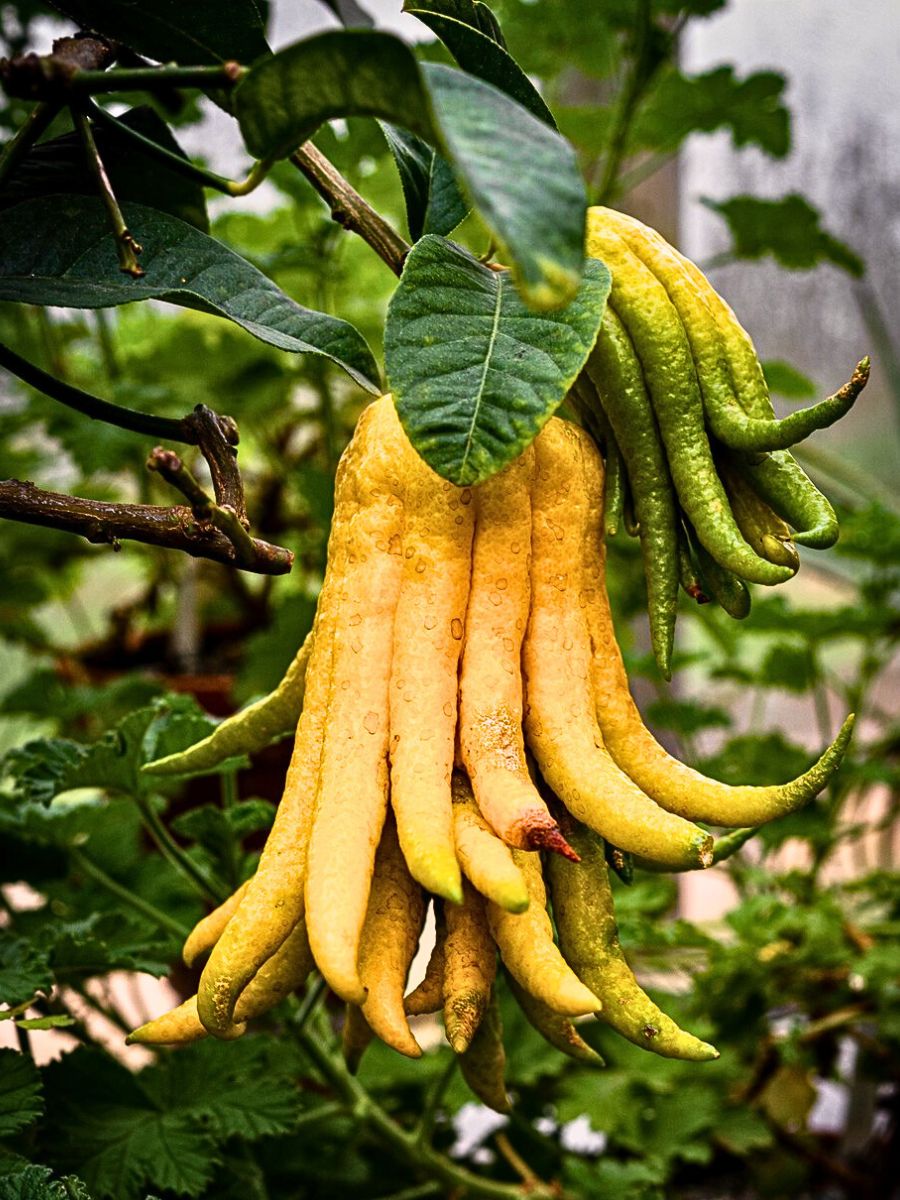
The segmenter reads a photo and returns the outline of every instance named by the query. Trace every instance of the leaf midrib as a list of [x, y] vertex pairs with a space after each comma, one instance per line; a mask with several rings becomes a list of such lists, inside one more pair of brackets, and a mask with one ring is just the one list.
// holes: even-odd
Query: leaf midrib
[[496, 282], [496, 299], [492, 326], [484, 361], [484, 366], [478, 388], [461, 463], [461, 471], [465, 470], [468, 462], [476, 428], [488, 372], [497, 335], [499, 329], [503, 278], [498, 276]]

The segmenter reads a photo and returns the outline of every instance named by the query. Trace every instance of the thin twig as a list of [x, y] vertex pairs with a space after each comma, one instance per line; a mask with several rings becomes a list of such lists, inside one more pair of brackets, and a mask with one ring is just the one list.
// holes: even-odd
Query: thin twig
[[525, 1186], [531, 1189], [542, 1186], [542, 1182], [532, 1169], [512, 1146], [507, 1135], [499, 1131], [493, 1139], [497, 1148], [501, 1155], [512, 1168], [520, 1178]]
[[536, 1180], [533, 1185], [506, 1184], [480, 1177], [455, 1163], [428, 1144], [419, 1144], [413, 1135], [402, 1129], [326, 1046], [321, 1022], [317, 1027], [297, 1031], [297, 1038], [303, 1050], [359, 1123], [366, 1125], [380, 1137], [397, 1158], [414, 1171], [427, 1174], [444, 1184], [453, 1193], [492, 1200], [558, 1200], [558, 1192]]
[[420, 1143], [430, 1142], [440, 1105], [455, 1072], [457, 1064], [457, 1056], [453, 1054], [444, 1070], [438, 1075], [426, 1096], [421, 1116], [416, 1131], [416, 1140]]
[[290, 160], [301, 172], [330, 207], [332, 218], [344, 228], [361, 236], [396, 275], [400, 275], [410, 246], [358, 193], [311, 141], [307, 141], [291, 155]]
[[160, 144], [118, 118], [88, 98], [84, 104], [85, 111], [94, 120], [112, 129], [124, 139], [129, 140], [149, 155], [164, 163], [180, 176], [230, 196], [243, 196], [249, 194], [264, 181], [273, 166], [272, 159], [255, 162], [244, 180], [233, 180], [219, 175], [166, 147]]
[[199, 440], [196, 422], [191, 417], [179, 419], [160, 417], [123, 407], [98, 398], [48, 373], [19, 355], [9, 347], [0, 342], [0, 365], [20, 379], [49, 397], [93, 419], [157, 439], [197, 445]]
[[207, 899], [211, 899], [217, 904], [221, 904], [226, 898], [225, 890], [207, 876], [175, 841], [153, 807], [152, 803], [142, 796], [137, 796], [137, 805], [144, 825], [163, 856]]
[[145, 917], [183, 941], [189, 933], [189, 929], [108, 875], [78, 848], [72, 848], [71, 853], [72, 860], [78, 870]]
[[136, 257], [144, 250], [128, 228], [95, 141], [90, 121], [84, 113], [73, 107], [71, 111], [74, 123], [84, 145], [89, 169], [94, 177], [102, 200], [106, 209], [115, 239], [120, 271], [138, 279], [145, 274]]
[[237, 527], [233, 523], [227, 535], [214, 527], [197, 522], [188, 506], [160, 506], [96, 501], [43, 490], [30, 481], [0, 480], [0, 517], [81, 535], [94, 544], [107, 544], [118, 550], [120, 541], [129, 540], [181, 551], [191, 555], [265, 575], [287, 574], [293, 565], [293, 553], [285, 548], [253, 538], [248, 538], [254, 554], [251, 561], [242, 548], [239, 552], [232, 539]]
[[[65, 100], [77, 95], [139, 90], [156, 91], [169, 91], [174, 87], [197, 88], [232, 88], [247, 72], [248, 68], [232, 61], [216, 66], [193, 66], [167, 65], [106, 70], [85, 68], [59, 52], [57, 42], [51, 55], [39, 56], [32, 53], [0, 61], [0, 82], [8, 95], [21, 98]], [[106, 47], [111, 60], [112, 51]]]
[[49, 102], [41, 102], [30, 113], [6, 147], [0, 157], [0, 187], [4, 186], [19, 164], [27, 155], [34, 144], [53, 121], [59, 110], [59, 105]]
[[650, 0], [638, 0], [635, 17], [634, 42], [634, 54], [632, 63], [619, 97], [601, 179], [597, 189], [595, 204], [608, 204], [615, 194], [618, 175], [628, 147], [628, 139], [637, 110], [644, 93], [655, 72], [653, 68], [652, 51], [653, 20]]

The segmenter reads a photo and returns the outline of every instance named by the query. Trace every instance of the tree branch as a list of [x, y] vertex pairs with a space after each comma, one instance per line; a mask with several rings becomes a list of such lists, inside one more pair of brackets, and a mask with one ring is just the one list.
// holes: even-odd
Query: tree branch
[[54, 41], [51, 54], [40, 56], [32, 52], [12, 58], [0, 58], [0, 83], [9, 96], [28, 99], [62, 101], [79, 73], [104, 73], [104, 69], [114, 61], [116, 54], [115, 46], [103, 39], [91, 36], [61, 38]]
[[93, 419], [158, 439], [196, 445], [199, 439], [191, 424], [191, 417], [177, 419], [154, 416], [107, 402], [50, 374], [24, 358], [4, 344], [0, 342], [0, 365], [20, 379], [49, 397]]
[[290, 160], [307, 179], [330, 207], [332, 218], [344, 228], [362, 237], [396, 275], [400, 275], [410, 246], [367, 202], [349, 183], [311, 141], [307, 141], [291, 155]]
[[189, 507], [122, 504], [85, 499], [39, 489], [33, 483], [0, 479], [0, 517], [40, 526], [54, 528], [81, 535], [93, 544], [109, 544], [118, 550], [120, 540], [130, 540], [182, 551], [191, 555], [262, 574], [275, 575], [290, 572], [294, 555], [288, 550], [248, 536], [252, 556], [212, 523], [206, 524], [197, 521]]

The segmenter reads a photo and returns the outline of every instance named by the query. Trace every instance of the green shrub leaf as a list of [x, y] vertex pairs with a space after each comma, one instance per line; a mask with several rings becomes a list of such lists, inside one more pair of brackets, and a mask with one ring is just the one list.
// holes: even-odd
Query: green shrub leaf
[[562, 312], [537, 314], [528, 310], [515, 291], [508, 272], [488, 269], [457, 245], [429, 235], [421, 240], [409, 254], [400, 284], [391, 300], [385, 334], [387, 372], [401, 421], [415, 448], [435, 471], [458, 485], [479, 483], [519, 455], [559, 405], [582, 366], [596, 338], [610, 284], [610, 274], [600, 262], [589, 262], [578, 297]]
[[7, 1137], [31, 1124], [41, 1115], [43, 1108], [41, 1079], [33, 1062], [29, 1057], [10, 1049], [0, 1049], [0, 1137]]

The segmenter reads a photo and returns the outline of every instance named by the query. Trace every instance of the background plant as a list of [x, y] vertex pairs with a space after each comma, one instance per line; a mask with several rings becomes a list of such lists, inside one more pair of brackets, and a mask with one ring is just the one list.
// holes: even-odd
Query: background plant
[[[100, 1046], [82, 1018], [86, 1008], [127, 1025], [103, 982], [116, 969], [168, 973], [185, 929], [247, 874], [280, 790], [284, 747], [167, 795], [137, 782], [140, 763], [193, 741], [209, 724], [195, 700], [218, 714], [275, 684], [309, 625], [324, 560], [334, 466], [367, 393], [323, 355], [291, 354], [203, 311], [142, 306], [60, 310], [50, 290], [0, 305], [0, 340], [57, 378], [130, 408], [179, 419], [201, 398], [241, 425], [240, 463], [254, 534], [295, 554], [293, 572], [277, 581], [131, 542], [118, 557], [62, 532], [5, 522], [0, 545], [4, 666], [2, 824], [5, 883], [27, 882], [34, 893], [5, 889], [0, 995], [22, 1052], [0, 1052], [1, 1196], [191, 1196], [442, 1195], [477, 1172], [485, 1196], [517, 1181], [560, 1180], [567, 1194], [632, 1196], [884, 1194], [896, 1158], [897, 982], [898, 891], [885, 832], [878, 862], [860, 820], [870, 793], [891, 793], [880, 819], [888, 832], [897, 813], [897, 728], [879, 687], [896, 644], [899, 523], [893, 498], [846, 464], [827, 462], [827, 487], [842, 504], [842, 539], [826, 566], [840, 575], [839, 601], [824, 609], [798, 607], [790, 590], [756, 602], [742, 626], [706, 608], [682, 613], [682, 688], [663, 690], [636, 631], [629, 668], [646, 674], [651, 716], [689, 759], [727, 780], [775, 782], [801, 770], [809, 753], [769, 725], [780, 692], [803, 694], [827, 733], [830, 697], [864, 715], [851, 760], [818, 803], [767, 831], [728, 868], [740, 900], [717, 935], [673, 918], [677, 889], [669, 878], [644, 876], [617, 895], [625, 943], [641, 967], [688, 988], [666, 1005], [724, 1051], [710, 1068], [658, 1061], [591, 1031], [610, 1065], [603, 1074], [572, 1065], [537, 1040], [509, 1004], [504, 1009], [516, 1111], [507, 1128], [466, 1140], [467, 1095], [440, 1049], [414, 1065], [373, 1046], [355, 1086], [336, 1065], [329, 1002], [316, 993], [274, 1014], [265, 1030], [237, 1045], [200, 1044], [133, 1073]], [[728, 128], [735, 143], [783, 156], [791, 146], [783, 79], [769, 71], [741, 78], [728, 68], [689, 78], [675, 64], [678, 30], [719, 6], [640, 1], [584, 8], [581, 3], [496, 5], [514, 67], [504, 57], [484, 5], [421, 3], [417, 11], [440, 38], [417, 49], [419, 60], [483, 69], [540, 120], [539, 99], [514, 62], [533, 77], [576, 152], [591, 198], [615, 203], [633, 183], [663, 165], [691, 132]], [[216, 204], [211, 224], [198, 183], [150, 168], [137, 152], [112, 181], [120, 200], [189, 220], [311, 309], [348, 320], [361, 334], [351, 368], [365, 375], [363, 340], [380, 356], [385, 311], [406, 239], [383, 229], [350, 195], [345, 220], [379, 230], [381, 252], [342, 232], [303, 172], [284, 160], [269, 172], [274, 204], [263, 214]], [[0, 412], [0, 473], [96, 500], [169, 503], [163, 482], [145, 471], [148, 439], [77, 414], [22, 386]], [[315, 134], [315, 146], [393, 229], [440, 237], [459, 210], [425, 202], [421, 180], [438, 172], [427, 143], [354, 117]], [[856, 275], [864, 266], [802, 198], [774, 205], [739, 196], [722, 206], [738, 256], [772, 253], [793, 269], [825, 259]], [[59, 221], [59, 170], [69, 191], [79, 149], [63, 113], [43, 136], [55, 148], [4, 182], [4, 209], [30, 196], [29, 237]], [[124, 26], [128, 7], [61, 4], [68, 14], [156, 59], [209, 68], [176, 28]], [[199, 91], [172, 87], [117, 93], [159, 141], [199, 119]], [[262, 34], [252, 5], [234, 5], [226, 22], [208, 6], [223, 44], [210, 56], [252, 62]], [[614, 540], [614, 603], [623, 622], [645, 604], [636, 543]], [[851, 1113], [841, 1138], [816, 1133], [807, 1120], [822, 1079], [849, 1089]], [[38, 1069], [27, 1055], [32, 1031], [57, 1025], [78, 1041], [60, 1061]], [[10, 54], [30, 48], [37, 4], [3, 6]], [[479, 256], [490, 250], [491, 235], [477, 214], [453, 234]], [[17, 129], [35, 102], [8, 99], [1, 119]], [[780, 367], [772, 384], [792, 397], [809, 383]], [[385, 105], [410, 94], [385, 77]], [[783, 869], [788, 838], [800, 868]], [[740, 725], [728, 714], [749, 696]], [[329, 61], [316, 79], [325, 93]]]

